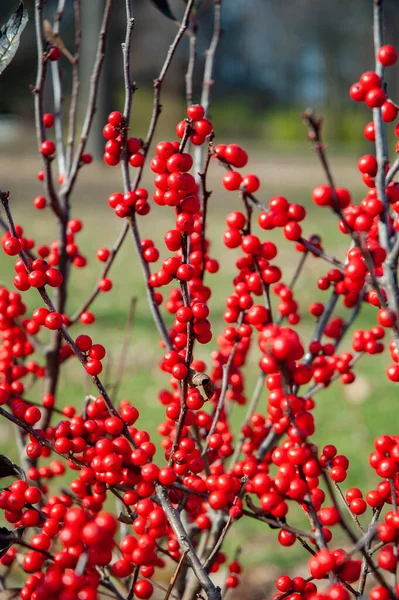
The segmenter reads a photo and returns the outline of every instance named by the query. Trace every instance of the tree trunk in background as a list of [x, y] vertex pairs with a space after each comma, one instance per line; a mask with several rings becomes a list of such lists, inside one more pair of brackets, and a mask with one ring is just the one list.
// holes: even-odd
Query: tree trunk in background
[[[105, 4], [105, 0], [82, 0], [81, 5], [82, 29], [81, 68], [81, 93], [80, 98], [87, 98], [90, 85], [90, 81], [97, 50], [99, 32], [101, 27], [103, 12]], [[103, 64], [99, 87], [99, 91], [97, 99], [97, 108], [87, 147], [87, 151], [97, 158], [103, 157], [104, 149], [104, 139], [102, 135], [102, 130], [108, 115], [111, 111], [114, 103], [112, 95], [111, 70], [112, 56], [107, 53]], [[83, 123], [86, 107], [81, 101], [79, 107], [79, 113], [80, 123]]]

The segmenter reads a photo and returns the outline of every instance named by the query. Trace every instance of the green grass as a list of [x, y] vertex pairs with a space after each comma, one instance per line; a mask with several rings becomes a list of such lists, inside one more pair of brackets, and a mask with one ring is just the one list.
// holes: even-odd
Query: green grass
[[[133, 295], [138, 299], [125, 372], [118, 399], [127, 398], [141, 411], [138, 426], [155, 434], [156, 425], [164, 419], [164, 408], [158, 403], [157, 396], [160, 389], [168, 386], [168, 376], [156, 368], [162, 355], [157, 334], [146, 303], [144, 285], [132, 241], [128, 238], [111, 272], [113, 291], [99, 296], [93, 308], [96, 315], [96, 323], [88, 328], [78, 324], [71, 331], [75, 336], [84, 331], [106, 346], [111, 365], [115, 365], [119, 359], [130, 301]], [[355, 368], [359, 378], [352, 387], [344, 388], [338, 381], [315, 397], [317, 406], [314, 412], [317, 425], [315, 440], [318, 444], [333, 443], [350, 458], [349, 485], [361, 485], [365, 489], [376, 481], [366, 462], [375, 436], [381, 433], [396, 434], [394, 416], [397, 411], [397, 393], [393, 384], [389, 383], [383, 374], [388, 360], [387, 356], [364, 357]], [[107, 194], [120, 188], [119, 170], [94, 167], [85, 173], [73, 199], [73, 216], [84, 219], [85, 229], [76, 237], [82, 251], [89, 259], [88, 267], [84, 270], [72, 269], [67, 312], [73, 314], [93, 288], [102, 269], [95, 257], [97, 247], [112, 245], [122, 225], [107, 206]], [[304, 203], [308, 210], [308, 218], [304, 223], [304, 234], [316, 232], [322, 234], [326, 250], [337, 257], [343, 258], [347, 240], [339, 234], [333, 217], [324, 210], [313, 207], [310, 202], [311, 187], [323, 181], [315, 158], [310, 156], [255, 157], [253, 170], [262, 173], [264, 184], [260, 196], [265, 200], [277, 193], [286, 194], [290, 201]], [[211, 254], [221, 262], [220, 274], [207, 276], [213, 291], [210, 306], [214, 339], [208, 347], [199, 349], [198, 357], [203, 358], [211, 370], [210, 355], [223, 324], [224, 297], [231, 292], [235, 270], [233, 258], [237, 253], [225, 250], [222, 243], [225, 214], [241, 207], [236, 196], [223, 193], [219, 181], [222, 172], [214, 166], [210, 179], [214, 192], [210, 200], [208, 233], [212, 239]], [[22, 173], [16, 182], [10, 169], [2, 168], [3, 187], [11, 189], [13, 210], [17, 221], [23, 225], [28, 236], [49, 243], [55, 234], [54, 222], [48, 211], [39, 213], [31, 208], [31, 200], [41, 189], [30, 177], [36, 166], [32, 164], [31, 172]], [[253, 552], [242, 555], [244, 563], [257, 564], [266, 558], [270, 563], [288, 567], [304, 556], [298, 544], [287, 551], [274, 542], [278, 534], [264, 525], [247, 520], [234, 526], [227, 548], [231, 551], [237, 545], [254, 538]], [[326, 267], [322, 260], [309, 257], [295, 291], [303, 317], [300, 328], [306, 339], [310, 337], [315, 320], [307, 314], [307, 305], [315, 300], [327, 301], [330, 292], [320, 292], [316, 285], [317, 277], [325, 272]], [[96, 393], [77, 361], [72, 359], [64, 367], [59, 386], [58, 405], [72, 404], [79, 409], [87, 392]], [[155, 207], [147, 217], [139, 219], [142, 238], [151, 237], [161, 250], [163, 231], [173, 227], [173, 216], [167, 208]], [[276, 261], [284, 270], [284, 282], [289, 281], [299, 258], [292, 255], [292, 247], [282, 240], [281, 232], [261, 232], [262, 239], [278, 241], [279, 255]], [[254, 347], [245, 371], [249, 394], [253, 391], [258, 371], [259, 351]], [[10, 287], [13, 275], [13, 260], [1, 254], [0, 283]], [[8, 425], [3, 423], [0, 452], [17, 457]], [[356, 198], [362, 198], [353, 176], [348, 175], [346, 161], [337, 159], [339, 180], [355, 183]], [[376, 310], [369, 308], [361, 311], [356, 327], [371, 327], [374, 323]], [[246, 409], [235, 406], [232, 412], [233, 430], [238, 431]], [[34, 290], [26, 294], [28, 313], [41, 304]], [[40, 383], [29, 392], [29, 398], [38, 401], [40, 397]], [[266, 390], [262, 396], [258, 411], [266, 414]], [[350, 348], [349, 336], [342, 349]], [[46, 331], [40, 335], [45, 342]], [[289, 176], [293, 168], [297, 175]]]

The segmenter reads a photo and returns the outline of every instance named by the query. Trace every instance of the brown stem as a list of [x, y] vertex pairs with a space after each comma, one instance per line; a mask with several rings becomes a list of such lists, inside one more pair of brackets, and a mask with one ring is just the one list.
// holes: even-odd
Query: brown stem
[[[221, 12], [222, 0], [214, 0], [214, 24], [212, 37], [209, 48], [207, 49], [206, 54], [202, 87], [201, 99], [200, 103], [205, 110], [205, 116], [208, 116], [210, 100], [210, 93], [213, 82], [212, 78], [216, 53], [222, 32], [221, 19]], [[202, 171], [203, 153], [203, 145], [197, 147], [196, 145], [194, 158], [195, 172], [197, 175]]]
[[[218, 402], [216, 409], [214, 413], [212, 423], [206, 438], [202, 452], [202, 456], [206, 455], [208, 450], [210, 437], [212, 436], [216, 429], [217, 424], [224, 407], [225, 400], [228, 389], [230, 371], [241, 339], [239, 335], [238, 335], [227, 361], [223, 366], [223, 372], [222, 385]], [[238, 319], [237, 326], [241, 325], [244, 317], [244, 311], [242, 311]]]
[[72, 161], [66, 182], [61, 190], [65, 197], [68, 197], [75, 183], [81, 163], [81, 158], [86, 146], [96, 110], [96, 104], [99, 86], [100, 77], [105, 55], [105, 50], [112, 0], [106, 0], [101, 28], [99, 34], [99, 39], [95, 61], [92, 73], [87, 107], [79, 144]]
[[[44, 91], [47, 69], [47, 60], [45, 54], [43, 22], [43, 0], [36, 0], [35, 5], [35, 24], [38, 62], [37, 63], [37, 75], [34, 93], [35, 122], [38, 147], [39, 152], [41, 153], [41, 145], [46, 139], [45, 128], [43, 119], [44, 111]], [[65, 220], [54, 184], [52, 170], [52, 159], [43, 156], [44, 180], [47, 195], [50, 201], [51, 207], [60, 220]]]
[[211, 159], [213, 154], [213, 140], [214, 136], [212, 133], [208, 139], [208, 151], [203, 171], [199, 175], [201, 184], [202, 200], [202, 219], [201, 242], [202, 261], [201, 276], [201, 280], [204, 281], [206, 260], [206, 230], [207, 222], [208, 202], [212, 193], [207, 186], [207, 176]]
[[[59, 65], [59, 61], [51, 61], [52, 82], [54, 101], [55, 136], [56, 138], [57, 151], [58, 169], [60, 174], [65, 174], [66, 170], [66, 161], [63, 132], [62, 107], [62, 90]], [[59, 0], [57, 10], [54, 17], [54, 21], [52, 29], [55, 36], [59, 34], [61, 22], [64, 12], [66, 0]]]
[[169, 499], [167, 491], [163, 487], [158, 485], [156, 489], [157, 496], [180, 545], [181, 549], [186, 555], [188, 561], [195, 574], [197, 579], [207, 596], [208, 600], [221, 600], [220, 589], [215, 586], [200, 561], [195, 551], [188, 535], [181, 521], [178, 511], [174, 509]]
[[169, 600], [178, 577], [182, 566], [185, 559], [186, 554], [187, 553], [183, 552], [178, 563], [174, 573], [172, 577], [166, 594], [164, 598], [164, 600]]
[[[194, 331], [194, 321], [192, 317], [187, 324], [187, 334], [186, 351], [185, 364], [187, 368], [187, 375], [181, 383], [180, 386], [180, 398], [181, 404], [179, 417], [176, 424], [175, 433], [169, 459], [169, 465], [172, 464], [174, 455], [179, 445], [184, 423], [188, 408], [186, 403], [188, 390], [188, 386], [190, 379], [190, 366], [192, 359], [195, 340]], [[181, 280], [180, 285], [184, 306], [190, 307], [190, 297], [187, 282]], [[188, 238], [187, 234], [183, 234], [182, 239], [182, 264], [188, 264]]]
[[[193, 9], [196, 0], [188, 0], [186, 7], [179, 29], [170, 47], [160, 72], [158, 78], [154, 80], [154, 88], [153, 107], [151, 119], [143, 149], [144, 157], [146, 159], [153, 139], [158, 121], [162, 110], [161, 99], [161, 95], [163, 83], [174, 57], [179, 44], [187, 29], [189, 24], [190, 15]], [[134, 183], [134, 190], [138, 187], [142, 177], [144, 167], [146, 161], [143, 164], [138, 170]]]
[[70, 110], [69, 111], [68, 142], [67, 164], [67, 168], [66, 172], [69, 174], [72, 165], [76, 133], [77, 121], [77, 113], [80, 83], [80, 75], [79, 71], [80, 61], [80, 52], [82, 35], [81, 32], [81, 0], [74, 0], [74, 13], [75, 35], [75, 48], [73, 68], [73, 75]]

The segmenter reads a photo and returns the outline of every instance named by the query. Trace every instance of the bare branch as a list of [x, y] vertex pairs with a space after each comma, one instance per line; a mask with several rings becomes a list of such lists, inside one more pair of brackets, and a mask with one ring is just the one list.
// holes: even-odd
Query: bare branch
[[80, 60], [81, 34], [81, 0], [74, 0], [74, 11], [75, 33], [75, 48], [73, 68], [73, 75], [71, 99], [69, 114], [68, 137], [68, 146], [67, 165], [66, 172], [69, 173], [72, 165], [76, 133], [77, 112], [80, 84], [80, 76], [79, 72]]
[[112, 0], [106, 0], [101, 28], [99, 34], [99, 41], [97, 49], [96, 57], [91, 79], [89, 95], [86, 113], [81, 133], [80, 142], [73, 158], [65, 185], [61, 189], [62, 194], [66, 197], [69, 195], [75, 183], [81, 162], [81, 158], [86, 146], [93, 121], [96, 108], [96, 103], [98, 91], [101, 72], [105, 54], [105, 47], [110, 15]]
[[70, 322], [69, 326], [75, 324], [80, 318], [83, 312], [87, 311], [91, 305], [95, 300], [100, 293], [100, 289], [99, 285], [101, 280], [107, 276], [120, 249], [125, 239], [129, 229], [128, 224], [129, 223], [125, 223], [123, 228], [120, 233], [114, 245], [110, 251], [110, 254], [105, 264], [102, 272], [99, 278], [97, 283], [92, 292], [84, 303], [78, 311], [70, 318]]
[[118, 395], [118, 391], [122, 381], [129, 347], [132, 330], [136, 309], [137, 301], [137, 297], [133, 297], [131, 300], [128, 316], [126, 324], [125, 334], [119, 359], [117, 365], [116, 371], [115, 381], [112, 388], [112, 394], [115, 399]]
[[[44, 110], [44, 88], [47, 70], [47, 57], [45, 56], [43, 22], [43, 0], [36, 0], [35, 5], [35, 23], [38, 61], [37, 66], [37, 78], [34, 93], [35, 120], [38, 149], [41, 154], [41, 145], [46, 139], [44, 121], [43, 122]], [[44, 181], [47, 195], [50, 201], [51, 207], [60, 220], [65, 220], [54, 185], [52, 170], [51, 166], [52, 162], [50, 158], [43, 156], [44, 176]]]
[[158, 485], [156, 491], [158, 498], [179, 543], [182, 550], [186, 555], [187, 559], [191, 566], [200, 584], [204, 590], [209, 600], [221, 600], [220, 589], [215, 586], [200, 561], [195, 551], [188, 535], [182, 524], [179, 513], [172, 505], [170, 501], [166, 490], [162, 487]]
[[[221, 12], [222, 0], [214, 0], [214, 25], [212, 37], [210, 45], [206, 53], [204, 72], [202, 87], [201, 99], [200, 104], [204, 107], [206, 117], [208, 115], [210, 100], [210, 94], [211, 88], [214, 82], [212, 78], [214, 66], [215, 57], [220, 38], [222, 32], [221, 23]], [[202, 145], [195, 147], [194, 164], [194, 170], [197, 176], [203, 169], [203, 148]]]
[[[54, 123], [56, 137], [57, 155], [59, 174], [66, 174], [66, 157], [65, 153], [63, 129], [62, 114], [62, 104], [63, 100], [59, 65], [59, 61], [52, 61], [51, 64], [52, 82], [54, 101], [54, 111], [55, 125]], [[53, 31], [55, 35], [59, 34], [61, 22], [65, 7], [65, 0], [59, 0], [57, 10], [54, 17]]]
[[[212, 423], [206, 438], [202, 452], [202, 456], [206, 455], [208, 450], [210, 437], [212, 436], [216, 429], [216, 427], [223, 409], [228, 388], [230, 371], [240, 342], [241, 340], [239, 335], [236, 340], [225, 365], [223, 365], [223, 372], [222, 385], [218, 402], [216, 409], [214, 413]], [[244, 316], [244, 311], [242, 311], [239, 317], [237, 324], [238, 326], [242, 323]]]

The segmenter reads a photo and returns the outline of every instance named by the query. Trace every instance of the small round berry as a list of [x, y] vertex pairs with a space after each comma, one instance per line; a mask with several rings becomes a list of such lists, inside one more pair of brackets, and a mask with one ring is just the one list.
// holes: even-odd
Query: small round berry
[[145, 600], [150, 599], [153, 593], [153, 586], [150, 581], [144, 579], [136, 582], [134, 586], [134, 593], [137, 598], [141, 600]]
[[19, 239], [11, 236], [2, 241], [4, 252], [10, 256], [14, 256], [18, 255], [21, 250], [21, 243]]
[[102, 262], [106, 262], [108, 259], [110, 255], [110, 251], [108, 249], [104, 248], [99, 248], [96, 254], [98, 260]]
[[223, 185], [227, 191], [235, 191], [239, 189], [242, 182], [242, 178], [240, 174], [238, 172], [234, 171], [228, 171], [224, 177], [223, 178]]
[[384, 91], [380, 87], [376, 87], [367, 92], [365, 99], [366, 105], [370, 108], [378, 108], [382, 106], [386, 100], [386, 95]]
[[208, 119], [202, 119], [197, 121], [196, 121], [194, 125], [195, 132], [200, 136], [205, 138], [206, 136], [210, 135], [213, 129], [212, 124]]
[[114, 111], [109, 114], [108, 119], [108, 123], [112, 125], [114, 127], [118, 127], [122, 124], [123, 120], [123, 114], [118, 111]]
[[379, 62], [383, 65], [387, 67], [394, 65], [396, 63], [398, 56], [397, 52], [394, 46], [390, 45], [384, 45], [379, 48], [377, 55]]
[[49, 312], [45, 318], [44, 323], [44, 324], [48, 329], [53, 330], [57, 330], [61, 328], [63, 324], [62, 316], [59, 313], [55, 312], [50, 312], [50, 314]]
[[91, 359], [87, 361], [86, 366], [86, 371], [89, 375], [94, 376], [96, 376], [100, 374], [102, 370], [102, 365], [100, 361], [100, 360], [95, 359]]
[[200, 105], [189, 105], [187, 109], [187, 116], [194, 121], [199, 121], [203, 119], [205, 115], [205, 111], [203, 107]]
[[47, 55], [49, 60], [55, 62], [61, 59], [62, 53], [59, 47], [57, 46], [52, 46], [49, 50]]
[[362, 74], [360, 78], [359, 82], [366, 91], [372, 90], [372, 89], [381, 87], [381, 78], [373, 71], [367, 71]]
[[93, 155], [87, 152], [83, 152], [81, 156], [81, 160], [83, 164], [91, 164], [93, 161]]
[[43, 123], [46, 129], [47, 128], [52, 128], [54, 125], [55, 120], [53, 115], [50, 113], [45, 113], [43, 116]]
[[254, 193], [258, 190], [260, 186], [260, 182], [257, 176], [252, 174], [245, 176], [242, 182], [246, 189], [248, 193]]
[[33, 203], [35, 208], [39, 210], [44, 210], [42, 209], [46, 208], [47, 203], [46, 202], [46, 198], [42, 196], [38, 196], [34, 199]]
[[41, 145], [41, 152], [43, 156], [47, 157], [51, 157], [55, 154], [56, 148], [55, 144], [54, 142], [50, 140], [45, 140]]
[[81, 334], [76, 338], [75, 342], [78, 348], [83, 352], [88, 352], [92, 346], [92, 341], [91, 337], [85, 334]]
[[360, 82], [356, 82], [350, 87], [349, 94], [352, 100], [357, 101], [355, 102], [360, 102], [364, 101], [366, 92], [365, 88], [362, 86]]

